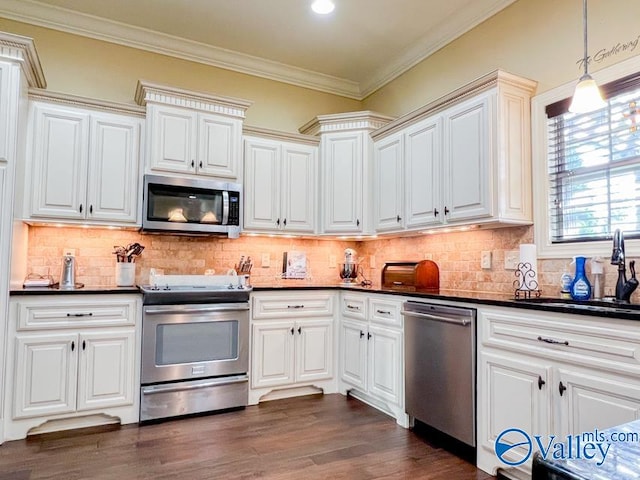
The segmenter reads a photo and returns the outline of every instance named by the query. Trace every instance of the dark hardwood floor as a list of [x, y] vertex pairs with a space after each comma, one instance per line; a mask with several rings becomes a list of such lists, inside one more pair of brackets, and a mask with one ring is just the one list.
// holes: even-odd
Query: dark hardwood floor
[[7, 442], [0, 447], [0, 480], [47, 479], [244, 479], [265, 478], [281, 480], [332, 479], [364, 480], [375, 479], [482, 480], [493, 478], [456, 456], [432, 445], [411, 431], [399, 427], [391, 418], [356, 400], [338, 395], [319, 395], [267, 402], [241, 410], [218, 414], [180, 419], [138, 427], [134, 425], [106, 431], [81, 431], [42, 435], [21, 441]]

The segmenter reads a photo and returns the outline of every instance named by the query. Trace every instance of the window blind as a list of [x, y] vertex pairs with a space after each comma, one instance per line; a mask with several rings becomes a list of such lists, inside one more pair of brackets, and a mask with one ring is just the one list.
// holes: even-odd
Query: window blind
[[633, 87], [629, 83], [629, 77], [625, 77], [624, 87], [610, 93], [605, 108], [585, 114], [559, 113], [548, 119], [548, 168], [550, 225], [551, 241], [555, 243], [608, 239], [616, 228], [623, 230], [626, 237], [640, 236], [640, 80]]

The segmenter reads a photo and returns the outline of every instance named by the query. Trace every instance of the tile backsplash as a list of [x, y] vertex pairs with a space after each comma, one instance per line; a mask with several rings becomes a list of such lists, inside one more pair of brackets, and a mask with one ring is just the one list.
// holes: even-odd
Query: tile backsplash
[[[340, 282], [337, 266], [331, 262], [333, 256], [338, 264], [342, 261], [344, 249], [350, 247], [356, 249], [365, 277], [373, 281], [374, 286], [380, 286], [381, 269], [387, 261], [415, 261], [428, 258], [436, 262], [440, 269], [440, 284], [443, 289], [508, 293], [513, 292], [514, 271], [504, 269], [505, 255], [511, 251], [517, 251], [521, 243], [533, 243], [533, 228], [525, 226], [494, 229], [428, 234], [414, 237], [378, 239], [358, 242], [255, 236], [246, 236], [233, 240], [221, 238], [155, 235], [144, 235], [131, 231], [85, 228], [29, 226], [27, 271], [40, 275], [51, 274], [55, 280], [59, 278], [63, 248], [75, 248], [78, 267], [77, 280], [88, 285], [115, 285], [115, 258], [112, 247], [137, 242], [145, 246], [145, 250], [136, 262], [136, 283], [147, 283], [150, 268], [160, 269], [166, 274], [202, 274], [209, 269], [214, 269], [217, 274], [223, 274], [237, 263], [241, 256], [251, 256], [254, 264], [250, 281], [255, 285], [266, 286], [276, 285], [335, 284]], [[570, 261], [569, 260], [538, 260], [538, 278], [544, 296], [559, 297], [560, 276]], [[303, 280], [280, 280], [283, 253], [292, 250], [306, 251], [310, 278]], [[605, 267], [605, 294], [612, 294], [617, 276], [615, 268], [607, 263]], [[481, 253], [487, 251], [492, 253], [491, 269], [481, 269]], [[263, 254], [268, 256], [270, 266], [262, 266]]]

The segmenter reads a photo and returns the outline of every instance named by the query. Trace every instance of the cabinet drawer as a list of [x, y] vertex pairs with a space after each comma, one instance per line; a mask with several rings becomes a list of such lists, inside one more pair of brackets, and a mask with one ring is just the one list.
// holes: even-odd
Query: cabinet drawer
[[275, 319], [291, 317], [292, 318], [325, 316], [333, 316], [334, 308], [334, 295], [331, 293], [314, 294], [306, 293], [303, 295], [264, 295], [260, 294], [252, 296], [252, 319]]
[[369, 303], [370, 321], [374, 323], [397, 327], [402, 327], [402, 322], [401, 307], [403, 303], [389, 300], [370, 298]]
[[367, 305], [367, 297], [364, 295], [350, 295], [346, 294], [341, 297], [341, 312], [343, 317], [358, 319], [363, 321], [367, 321], [367, 313], [366, 309]]
[[498, 310], [479, 310], [479, 323], [482, 327], [482, 345], [495, 347], [590, 365], [608, 369], [621, 370], [629, 374], [629, 369], [640, 374], [640, 326], [637, 322], [612, 319], [604, 319], [574, 315], [551, 314], [544, 312], [532, 314], [514, 310], [496, 311]]
[[44, 298], [20, 300], [15, 303], [13, 312], [17, 317], [17, 331], [68, 328], [82, 328], [135, 325], [137, 316], [137, 298], [133, 297], [124, 298], [111, 295], [97, 297], [93, 296], [88, 296], [81, 298], [76, 297], [72, 299], [48, 296]]

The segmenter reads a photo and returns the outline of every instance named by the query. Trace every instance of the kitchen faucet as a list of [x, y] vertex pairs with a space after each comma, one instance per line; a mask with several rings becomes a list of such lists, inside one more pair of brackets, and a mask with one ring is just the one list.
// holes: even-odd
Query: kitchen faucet
[[635, 261], [631, 261], [629, 265], [632, 277], [628, 281], [626, 277], [626, 263], [624, 241], [623, 233], [617, 228], [613, 237], [613, 249], [611, 259], [611, 265], [618, 265], [618, 277], [616, 285], [615, 296], [616, 301], [628, 303], [631, 295], [638, 286], [638, 281], [636, 278], [635, 265]]

